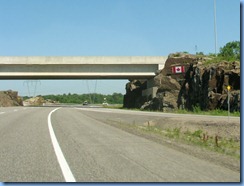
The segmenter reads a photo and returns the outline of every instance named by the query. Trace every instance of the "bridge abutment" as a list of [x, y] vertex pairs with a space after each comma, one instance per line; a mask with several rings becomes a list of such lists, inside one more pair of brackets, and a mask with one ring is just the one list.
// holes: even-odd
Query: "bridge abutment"
[[147, 82], [147, 89], [143, 90], [142, 92], [142, 96], [144, 96], [148, 98], [149, 97], [153, 98], [157, 96], [156, 95], [158, 88], [156, 85], [155, 87], [154, 78], [150, 78], [152, 79], [148, 79]]

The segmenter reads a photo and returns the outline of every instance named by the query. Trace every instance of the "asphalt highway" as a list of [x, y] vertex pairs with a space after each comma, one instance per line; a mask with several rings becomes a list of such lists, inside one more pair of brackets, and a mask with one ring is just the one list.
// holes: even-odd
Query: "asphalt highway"
[[[115, 111], [110, 109], [96, 108], [79, 108], [67, 107], [63, 108], [47, 107], [11, 107], [7, 108], [0, 108], [0, 181], [3, 182], [115, 182], [240, 182], [240, 172], [236, 172], [183, 153], [144, 138], [126, 132], [97, 120], [89, 116], [88, 112], [93, 115], [102, 113], [105, 117], [109, 117], [113, 115], [131, 118], [141, 116], [147, 117], [154, 114], [131, 111]], [[170, 116], [156, 113], [159, 117], [168, 117]]]

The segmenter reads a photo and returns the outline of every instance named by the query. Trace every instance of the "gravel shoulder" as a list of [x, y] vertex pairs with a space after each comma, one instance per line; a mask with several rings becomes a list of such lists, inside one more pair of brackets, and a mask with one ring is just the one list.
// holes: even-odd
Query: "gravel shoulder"
[[235, 171], [240, 172], [240, 158], [235, 157], [222, 153], [211, 151], [208, 149], [186, 142], [187, 141], [167, 137], [155, 132], [144, 130], [147, 126], [154, 127], [158, 129], [167, 130], [171, 129], [180, 128], [181, 132], [188, 131], [192, 131], [201, 130], [206, 132], [210, 136], [218, 136], [222, 138], [231, 138], [240, 143], [240, 118], [231, 118], [228, 123], [228, 118], [224, 117], [200, 117], [196, 116], [188, 117], [173, 117], [169, 116], [165, 117], [147, 116], [133, 114], [128, 115], [124, 113], [120, 113], [106, 114], [102, 112], [95, 112], [97, 113], [87, 111], [83, 111], [86, 115], [107, 124], [123, 130], [130, 133], [164, 145], [174, 149], [198, 158], [203, 159], [217, 165], [228, 168]]

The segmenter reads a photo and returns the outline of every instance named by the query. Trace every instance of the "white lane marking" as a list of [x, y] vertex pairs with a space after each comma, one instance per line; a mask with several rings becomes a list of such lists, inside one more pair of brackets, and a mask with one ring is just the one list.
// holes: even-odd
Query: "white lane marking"
[[17, 109], [12, 110], [15, 112], [16, 112], [19, 110]]
[[0, 114], [4, 114], [6, 112], [0, 112]]
[[61, 169], [66, 182], [76, 182], [76, 181], [73, 175], [65, 158], [60, 147], [54, 132], [51, 122], [51, 117], [52, 113], [61, 108], [56, 108], [49, 113], [48, 118], [48, 125], [51, 138], [52, 142], [55, 152], [56, 155]]

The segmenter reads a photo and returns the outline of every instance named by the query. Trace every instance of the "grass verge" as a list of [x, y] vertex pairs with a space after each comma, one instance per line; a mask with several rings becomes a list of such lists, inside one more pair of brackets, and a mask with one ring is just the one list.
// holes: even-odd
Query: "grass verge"
[[143, 130], [150, 133], [155, 133], [161, 135], [162, 137], [166, 137], [170, 139], [174, 139], [176, 141], [198, 146], [213, 151], [227, 155], [240, 159], [240, 141], [232, 138], [224, 138], [220, 136], [216, 135], [214, 136], [210, 136], [207, 132], [200, 130], [191, 131], [187, 130], [188, 131], [182, 131], [181, 128], [177, 128], [162, 130], [154, 126], [139, 126], [141, 127], [136, 126], [141, 130]]
[[205, 115], [221, 116], [228, 116], [229, 113], [230, 116], [239, 117], [240, 117], [240, 112], [234, 112], [228, 113], [228, 111], [218, 109], [207, 111], [202, 111], [196, 107], [196, 108], [193, 109], [193, 111], [181, 110], [177, 110], [173, 113], [184, 114], [190, 114]]
[[[232, 112], [228, 113], [228, 111], [218, 109], [206, 111], [202, 111], [197, 107], [196, 107], [192, 110], [194, 111], [181, 110], [177, 110], [170, 112], [165, 112], [163, 113], [168, 113], [185, 114], [189, 114], [204, 115], [221, 116], [228, 116], [228, 114], [232, 117], [240, 117], [240, 112]], [[142, 110], [140, 109], [134, 108], [132, 109], [124, 108], [122, 104], [120, 105], [114, 105], [102, 106], [106, 108], [117, 109], [129, 110], [138, 111], [161, 112], [161, 111]]]

